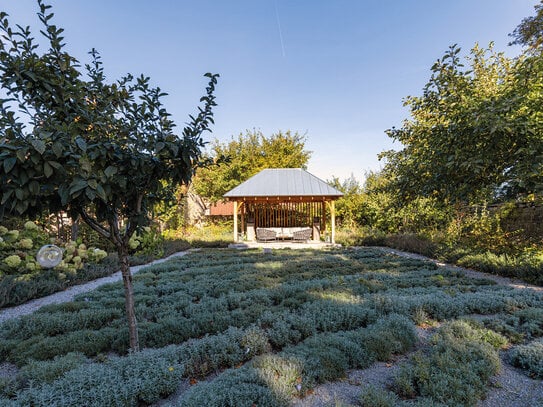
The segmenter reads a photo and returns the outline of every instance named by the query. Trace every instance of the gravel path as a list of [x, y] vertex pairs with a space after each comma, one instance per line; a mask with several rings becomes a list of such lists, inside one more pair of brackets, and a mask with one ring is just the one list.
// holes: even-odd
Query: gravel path
[[385, 387], [391, 382], [395, 371], [399, 369], [399, 365], [394, 365], [382, 362], [377, 362], [369, 368], [364, 370], [355, 370], [349, 371], [346, 378], [341, 381], [326, 383], [315, 388], [313, 393], [301, 399], [295, 400], [290, 407], [329, 407], [337, 405], [360, 405], [358, 402], [363, 386]]
[[[90, 291], [105, 284], [117, 282], [122, 280], [121, 272], [119, 271], [111, 275], [104, 277], [79, 285], [71, 287], [63, 291], [52, 294], [48, 296], [32, 300], [26, 303], [17, 306], [6, 308], [0, 310], [0, 323], [10, 319], [25, 315], [31, 314], [40, 308], [46, 305], [72, 301], [76, 295]], [[188, 254], [191, 250], [176, 253], [162, 259], [159, 259], [147, 264], [130, 267], [132, 274], [136, 274], [142, 269], [148, 266], [161, 263], [175, 257], [180, 257]]]
[[508, 364], [502, 356], [502, 368], [500, 373], [492, 379], [491, 386], [486, 399], [479, 402], [476, 407], [512, 407], [543, 406], [543, 381], [532, 379], [525, 375], [519, 370]]

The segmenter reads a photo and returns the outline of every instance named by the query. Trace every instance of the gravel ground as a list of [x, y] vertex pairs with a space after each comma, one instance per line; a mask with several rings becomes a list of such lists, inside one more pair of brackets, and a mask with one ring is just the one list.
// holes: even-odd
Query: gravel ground
[[326, 383], [315, 388], [314, 392], [302, 399], [297, 400], [291, 404], [291, 407], [333, 407], [338, 403], [342, 403], [339, 405], [360, 405], [357, 403], [363, 387], [364, 386], [372, 385], [376, 387], [384, 387], [391, 383], [394, 373], [400, 367], [396, 364], [391, 364], [380, 362], [373, 364], [370, 368], [363, 370], [355, 370], [349, 371], [347, 377], [341, 381]]
[[532, 379], [525, 375], [519, 370], [506, 363], [502, 356], [502, 369], [500, 373], [492, 379], [491, 388], [486, 399], [478, 403], [477, 407], [528, 407], [543, 406], [543, 381]]
[[[121, 272], [119, 271], [112, 275], [94, 280], [83, 284], [71, 287], [63, 291], [52, 294], [48, 296], [32, 300], [26, 303], [17, 306], [6, 308], [0, 310], [0, 323], [10, 319], [25, 315], [31, 314], [40, 308], [46, 305], [72, 301], [76, 295], [90, 291], [105, 284], [116, 282], [122, 280]], [[148, 264], [130, 267], [132, 274], [136, 274], [142, 269], [148, 266], [164, 262], [174, 257], [180, 257], [186, 255], [190, 250], [173, 254], [165, 258], [156, 260]]]

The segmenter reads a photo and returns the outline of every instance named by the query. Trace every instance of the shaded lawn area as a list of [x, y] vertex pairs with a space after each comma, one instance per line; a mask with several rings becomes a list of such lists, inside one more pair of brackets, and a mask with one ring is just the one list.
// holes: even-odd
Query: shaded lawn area
[[[433, 263], [386, 254], [376, 249], [324, 251], [300, 250], [277, 250], [270, 254], [254, 251], [206, 250], [144, 269], [134, 279], [141, 346], [148, 349], [134, 355], [127, 355], [128, 344], [122, 284], [111, 284], [80, 296], [73, 302], [45, 307], [35, 314], [7, 322], [0, 326], [0, 361], [18, 365], [18, 374], [0, 378], [0, 405], [86, 406], [123, 406], [152, 404], [175, 393], [183, 381], [194, 384], [171, 404], [183, 406], [283, 406], [311, 391], [317, 384], [343, 377], [347, 369], [368, 367], [376, 361], [386, 361], [395, 355], [408, 353], [418, 345], [416, 326], [444, 322], [428, 345], [413, 354], [406, 363], [392, 390], [369, 396], [393, 400], [392, 405], [409, 401], [410, 405], [436, 405], [453, 401], [459, 405], [472, 405], [485, 394], [488, 379], [499, 370], [498, 350], [510, 344], [530, 343], [543, 334], [543, 296], [539, 293], [496, 285], [493, 281], [466, 277], [461, 271], [437, 267]], [[492, 316], [482, 322], [464, 321], [471, 314]], [[533, 374], [538, 368], [532, 369], [523, 360], [517, 364]]]

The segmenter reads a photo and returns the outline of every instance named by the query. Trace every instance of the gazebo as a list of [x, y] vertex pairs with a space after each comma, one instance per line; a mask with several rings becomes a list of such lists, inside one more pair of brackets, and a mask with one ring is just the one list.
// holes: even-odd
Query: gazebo
[[329, 212], [331, 229], [330, 242], [335, 244], [335, 201], [344, 194], [317, 177], [300, 168], [282, 168], [280, 169], [267, 169], [263, 170], [228, 192], [223, 196], [234, 203], [233, 217], [234, 223], [234, 241], [238, 243], [240, 231], [245, 233], [248, 241], [253, 241], [260, 237], [258, 232], [268, 231], [282, 239], [296, 237], [295, 233], [299, 234], [310, 229], [312, 234], [308, 237], [320, 242], [321, 232], [326, 230], [327, 216]]

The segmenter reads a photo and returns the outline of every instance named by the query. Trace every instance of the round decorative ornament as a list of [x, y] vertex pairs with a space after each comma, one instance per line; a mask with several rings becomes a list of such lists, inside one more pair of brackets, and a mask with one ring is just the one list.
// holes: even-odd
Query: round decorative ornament
[[36, 260], [42, 267], [47, 268], [52, 268], [58, 265], [62, 261], [63, 255], [63, 250], [57, 246], [49, 244], [50, 245], [45, 245], [41, 247], [36, 256]]

